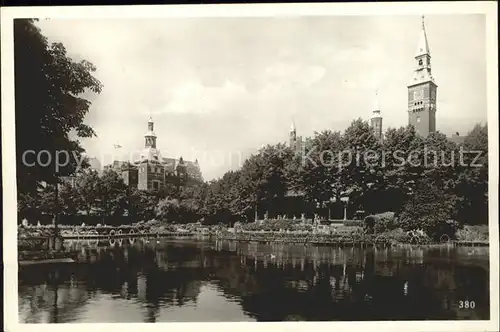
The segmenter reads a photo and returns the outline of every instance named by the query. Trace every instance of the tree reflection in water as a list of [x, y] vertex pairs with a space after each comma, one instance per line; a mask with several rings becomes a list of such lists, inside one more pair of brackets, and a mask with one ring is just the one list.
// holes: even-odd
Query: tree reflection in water
[[[78, 264], [23, 267], [19, 272], [19, 305], [20, 321], [28, 323], [98, 321], [108, 322], [133, 321], [153, 322], [162, 321], [190, 321], [208, 319], [273, 321], [296, 320], [389, 320], [442, 319], [489, 319], [488, 252], [476, 252], [472, 255], [465, 249], [394, 249], [369, 249], [227, 242], [153, 241], [137, 239], [114, 244], [79, 242], [68, 243], [67, 250], [78, 253]], [[475, 301], [475, 308], [470, 310], [458, 309], [458, 303], [462, 300]], [[205, 310], [218, 315], [213, 317], [198, 315]], [[107, 301], [117, 304], [94, 309]]]

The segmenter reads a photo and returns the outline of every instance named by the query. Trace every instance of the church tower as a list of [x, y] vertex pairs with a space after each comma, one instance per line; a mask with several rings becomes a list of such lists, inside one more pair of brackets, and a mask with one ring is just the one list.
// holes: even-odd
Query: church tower
[[380, 109], [378, 97], [378, 92], [377, 90], [375, 100], [375, 104], [372, 115], [370, 121], [371, 127], [373, 128], [375, 137], [376, 137], [381, 143], [383, 139], [382, 122], [382, 115]]
[[432, 76], [431, 67], [431, 57], [425, 27], [424, 18], [422, 15], [422, 27], [417, 52], [415, 56], [415, 69], [410, 83], [408, 86], [408, 110], [409, 124], [414, 126], [417, 133], [423, 137], [427, 137], [432, 132], [436, 132], [436, 122], [435, 118], [436, 110], [436, 104], [437, 86]]
[[157, 138], [154, 132], [154, 123], [151, 117], [150, 116], [148, 123], [148, 131], [145, 135], [145, 147], [148, 148], [152, 148], [156, 149], [156, 138]]
[[300, 153], [302, 150], [303, 145], [302, 136], [297, 136], [296, 127], [295, 128], [295, 123], [293, 120], [292, 122], [289, 134], [289, 146], [292, 151], [296, 154]]

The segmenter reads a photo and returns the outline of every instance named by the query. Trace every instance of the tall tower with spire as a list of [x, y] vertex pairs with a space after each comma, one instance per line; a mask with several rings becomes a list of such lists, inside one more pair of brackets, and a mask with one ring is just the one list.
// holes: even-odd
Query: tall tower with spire
[[296, 127], [295, 128], [295, 123], [292, 119], [292, 122], [289, 134], [289, 145], [290, 149], [296, 153], [300, 153], [302, 149], [302, 136], [297, 136]]
[[383, 137], [382, 126], [382, 115], [380, 109], [379, 101], [378, 96], [378, 89], [376, 92], [375, 100], [375, 104], [370, 121], [370, 123], [374, 131], [374, 134], [376, 138], [380, 141], [382, 141]]
[[411, 81], [408, 86], [408, 112], [409, 124], [414, 126], [417, 133], [423, 137], [427, 137], [432, 132], [436, 132], [436, 116], [435, 118], [436, 110], [437, 86], [432, 75], [431, 66], [431, 56], [425, 28], [424, 16], [422, 16], [422, 26], [416, 55], [415, 56], [415, 67]]

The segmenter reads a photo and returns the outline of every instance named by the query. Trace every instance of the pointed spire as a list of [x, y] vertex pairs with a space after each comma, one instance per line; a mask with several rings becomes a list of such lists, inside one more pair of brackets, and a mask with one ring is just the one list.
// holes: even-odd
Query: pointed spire
[[378, 88], [375, 93], [374, 107], [372, 113], [372, 118], [379, 118], [382, 116], [381, 114], [379, 101], [378, 94]]
[[374, 111], [380, 111], [380, 107], [378, 93], [378, 89], [376, 89], [375, 94], [375, 98]]
[[153, 123], [152, 117], [150, 115], [148, 122], [149, 123]]
[[422, 27], [421, 31], [417, 50], [416, 57], [423, 55], [429, 55], [430, 57], [430, 51], [426, 33], [424, 16], [422, 14]]
[[292, 118], [291, 129], [290, 127], [290, 132], [295, 132], [296, 130], [295, 126], [295, 122]]

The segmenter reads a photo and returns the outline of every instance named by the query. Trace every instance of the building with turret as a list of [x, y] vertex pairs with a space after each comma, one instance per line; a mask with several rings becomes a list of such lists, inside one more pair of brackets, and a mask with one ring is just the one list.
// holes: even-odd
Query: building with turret
[[159, 190], [165, 187], [169, 183], [177, 185], [186, 186], [203, 182], [202, 174], [197, 160], [193, 161], [184, 160], [182, 156], [179, 159], [162, 156], [160, 151], [157, 147], [157, 137], [154, 131], [154, 123], [151, 117], [147, 124], [147, 131], [144, 135], [144, 147], [141, 152], [138, 160], [131, 162], [115, 161], [110, 167], [118, 172], [124, 180], [125, 184], [131, 187], [135, 187], [141, 190]]
[[148, 129], [144, 136], [145, 141], [145, 146], [140, 154], [140, 158], [135, 163], [138, 169], [138, 183], [137, 188], [141, 190], [150, 190], [148, 189], [158, 190], [165, 186], [165, 168], [162, 162], [161, 154], [156, 145], [157, 136], [154, 131], [154, 123], [151, 117], [148, 122]]

